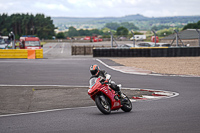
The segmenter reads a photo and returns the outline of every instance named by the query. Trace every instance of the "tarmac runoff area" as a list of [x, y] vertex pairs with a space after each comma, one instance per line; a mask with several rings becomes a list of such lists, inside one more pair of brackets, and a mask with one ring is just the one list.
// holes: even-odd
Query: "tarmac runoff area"
[[[95, 106], [95, 102], [91, 99], [87, 93], [89, 88], [85, 86], [86, 87], [64, 86], [56, 86], [58, 85], [52, 86], [45, 85], [40, 86], [28, 85], [30, 86], [22, 85], [15, 85], [17, 86], [9, 85], [1, 85], [0, 88], [0, 116], [10, 115], [11, 114], [28, 113], [42, 111], [42, 112], [59, 109], [73, 108], [80, 107], [84, 107]], [[130, 98], [132, 102], [135, 102], [147, 100], [155, 100], [163, 98], [169, 98], [174, 97], [179, 95], [178, 93], [174, 92], [170, 92], [159, 90], [155, 90], [136, 88], [123, 88], [122, 92], [123, 92]]]

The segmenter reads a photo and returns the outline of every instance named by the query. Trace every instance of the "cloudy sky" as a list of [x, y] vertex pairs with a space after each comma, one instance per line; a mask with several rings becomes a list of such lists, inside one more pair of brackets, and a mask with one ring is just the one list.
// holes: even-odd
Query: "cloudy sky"
[[0, 0], [0, 14], [5, 13], [9, 14], [18, 13], [33, 13], [31, 14], [42, 13], [47, 16], [56, 17], [54, 16], [77, 17], [119, 17], [127, 15], [140, 14], [149, 17], [158, 17], [171, 16], [194, 15], [200, 15], [200, 0]]

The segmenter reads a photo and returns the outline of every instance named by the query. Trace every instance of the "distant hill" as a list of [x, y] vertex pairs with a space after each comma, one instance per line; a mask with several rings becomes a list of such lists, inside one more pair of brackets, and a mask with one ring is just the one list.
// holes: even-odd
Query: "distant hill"
[[99, 18], [91, 17], [79, 17], [81, 18], [73, 17], [52, 17], [53, 22], [57, 28], [58, 27], [60, 29], [66, 29], [70, 26], [73, 26], [77, 28], [99, 28], [97, 29], [103, 28], [106, 23], [115, 22], [121, 23], [122, 22], [129, 22], [133, 23], [137, 26], [142, 30], [147, 30], [151, 28], [152, 26], [157, 25], [170, 25], [170, 24], [175, 26], [178, 25], [183, 25], [183, 26], [189, 23], [195, 23], [199, 21], [200, 20], [200, 16], [182, 16], [164, 17], [146, 17], [142, 15], [138, 14], [134, 15], [129, 15], [121, 17], [103, 17]]
[[89, 18], [91, 17], [86, 18], [88, 17], [83, 18], [79, 17], [81, 18], [73, 17], [52, 17], [53, 21], [55, 24], [60, 23], [72, 23], [70, 22], [77, 23], [82, 23], [94, 21], [98, 21], [101, 22], [99, 21], [110, 22], [117, 22], [119, 21], [124, 22], [136, 20], [143, 20], [148, 19], [148, 18], [138, 14], [136, 15], [130, 15], [122, 17], [105, 17], [97, 18], [93, 17]]

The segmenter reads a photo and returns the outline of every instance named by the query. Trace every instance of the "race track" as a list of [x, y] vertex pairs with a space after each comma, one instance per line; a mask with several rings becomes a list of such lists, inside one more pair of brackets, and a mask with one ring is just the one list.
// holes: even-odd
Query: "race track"
[[63, 133], [76, 133], [80, 132], [83, 133], [94, 132], [98, 133], [102, 132], [119, 133], [125, 132], [126, 133], [133, 133], [137, 132], [146, 133], [198, 133], [200, 130], [200, 110], [199, 103], [200, 99], [199, 95], [200, 91], [200, 78], [190, 77], [166, 76], [149, 76], [126, 74], [109, 69], [91, 57], [87, 56], [86, 58], [83, 56], [71, 57], [69, 54], [70, 49], [68, 44], [63, 46], [63, 43], [50, 47], [48, 43], [44, 49], [45, 55], [45, 59], [33, 60], [29, 60], [17, 59], [19, 60], [10, 59], [0, 60], [0, 85], [65, 85], [88, 86], [88, 81], [90, 76], [89, 69], [90, 65], [94, 64], [98, 64], [100, 68], [105, 70], [112, 75], [112, 80], [123, 85], [125, 87], [141, 88], [170, 91], [179, 93], [179, 96], [167, 99], [162, 99], [158, 100], [133, 102], [133, 110], [129, 113], [125, 113], [120, 110], [113, 112], [109, 115], [104, 115], [95, 107], [82, 107], [84, 108], [77, 107], [54, 111], [16, 115], [0, 116], [0, 132], [5, 133], [32, 133], [56, 132]]

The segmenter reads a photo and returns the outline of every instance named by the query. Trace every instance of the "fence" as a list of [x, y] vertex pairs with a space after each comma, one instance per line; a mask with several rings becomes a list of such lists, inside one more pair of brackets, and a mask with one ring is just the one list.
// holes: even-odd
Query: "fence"
[[79, 40], [71, 39], [73, 40], [63, 39], [56, 39], [54, 40], [50, 39], [48, 40], [42, 40], [42, 41], [50, 43], [55, 42], [61, 42], [74, 43], [74, 42], [79, 43], [90, 43], [90, 40]]
[[[183, 45], [191, 44], [188, 46], [194, 47], [198, 47], [199, 45], [198, 39], [189, 39], [191, 40], [187, 39], [189, 40], [183, 40], [181, 41], [185, 44]], [[172, 40], [162, 40], [161, 38], [161, 43], [167, 43], [171, 44], [172, 42]], [[174, 41], [174, 44], [173, 42], [172, 46], [176, 46], [176, 41]], [[178, 41], [178, 42], [181, 47], [182, 44], [179, 39]]]
[[[40, 40], [42, 41], [50, 43], [55, 42], [59, 42], [63, 43], [61, 42], [74, 43], [89, 43], [92, 41], [88, 40], [82, 40], [79, 38], [75, 38], [77, 39], [56, 39], [52, 40], [54, 39], [50, 39]], [[128, 38], [123, 38], [115, 37], [115, 39], [114, 37], [115, 41], [130, 41], [130, 39]], [[102, 38], [104, 42], [105, 41], [109, 41], [112, 39], [108, 38]]]
[[96, 48], [101, 48], [106, 46], [101, 45], [103, 46], [71, 46], [71, 51], [72, 55], [92, 55], [93, 53], [93, 49]]
[[97, 48], [93, 49], [93, 57], [174, 57], [191, 56], [200, 56], [200, 47], [180, 47], [166, 48], [162, 48], [156, 47], [154, 48]]

